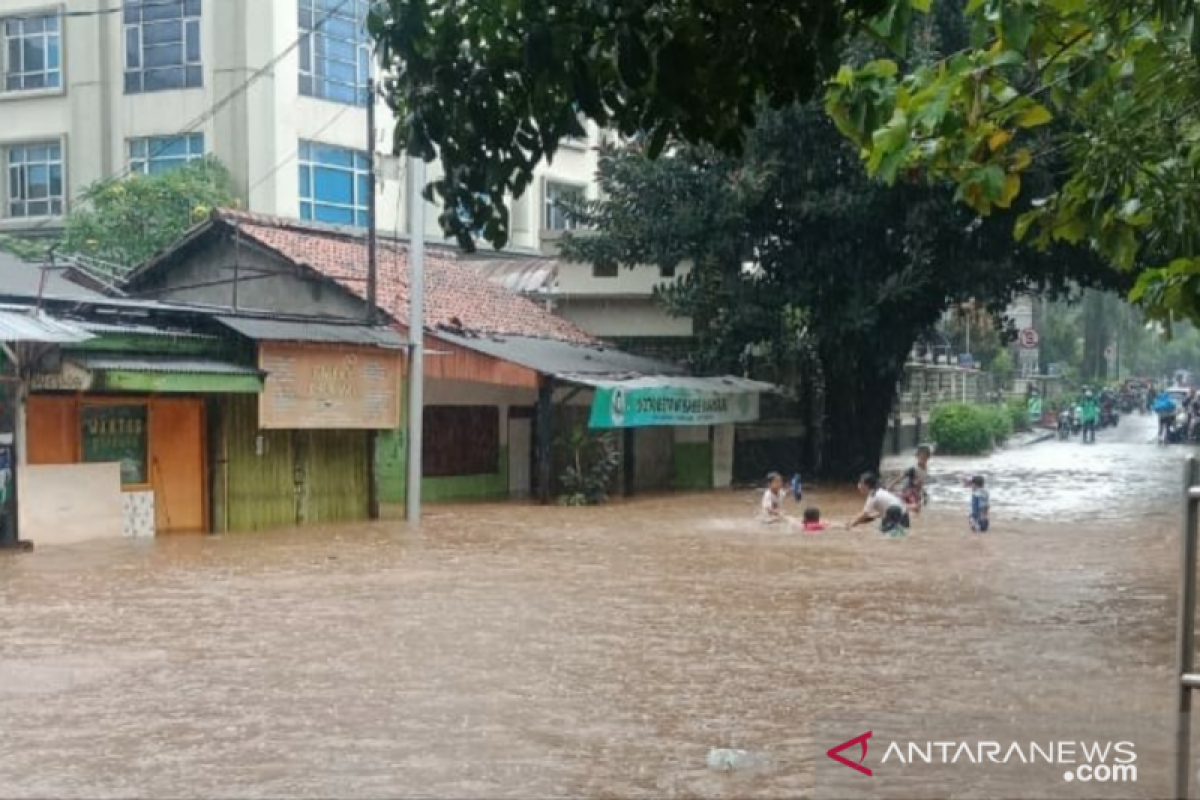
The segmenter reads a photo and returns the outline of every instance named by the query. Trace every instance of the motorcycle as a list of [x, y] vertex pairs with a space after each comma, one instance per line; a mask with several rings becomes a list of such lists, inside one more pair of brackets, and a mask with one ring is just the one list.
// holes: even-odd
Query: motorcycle
[[1083, 427], [1082, 422], [1082, 410], [1077, 407], [1071, 412], [1071, 435], [1081, 435]]
[[1066, 410], [1059, 411], [1057, 422], [1057, 432], [1059, 440], [1066, 440], [1070, 438], [1072, 430], [1072, 415]]
[[1116, 427], [1119, 423], [1119, 415], [1114, 407], [1110, 405], [1107, 405], [1101, 409], [1098, 427], [1102, 429], [1110, 427]]

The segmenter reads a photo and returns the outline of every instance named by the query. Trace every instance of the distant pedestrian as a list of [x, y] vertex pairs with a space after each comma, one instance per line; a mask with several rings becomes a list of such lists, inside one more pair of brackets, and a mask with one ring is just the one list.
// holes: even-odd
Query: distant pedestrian
[[764, 492], [758, 516], [759, 521], [769, 525], [785, 520], [782, 507], [784, 497], [783, 478], [778, 472], [770, 472], [767, 477], [767, 487]]
[[890, 537], [902, 537], [907, 535], [910, 524], [909, 513], [901, 499], [881, 487], [878, 475], [868, 472], [861, 477], [858, 486], [859, 491], [866, 499], [862, 512], [847, 525], [848, 530], [879, 519], [881, 534]]
[[990, 499], [988, 491], [985, 487], [985, 479], [981, 476], [976, 475], [971, 478], [970, 483], [972, 488], [969, 521], [972, 532], [983, 533], [989, 531], [990, 521], [989, 515]]

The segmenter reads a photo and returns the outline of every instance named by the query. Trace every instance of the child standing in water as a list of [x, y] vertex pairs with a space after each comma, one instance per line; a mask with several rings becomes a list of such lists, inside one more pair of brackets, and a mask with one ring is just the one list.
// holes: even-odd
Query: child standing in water
[[914, 513], [919, 513], [926, 502], [926, 493], [925, 488], [928, 475], [928, 467], [932, 449], [927, 445], [922, 445], [917, 448], [916, 455], [916, 464], [908, 470], [889, 487], [889, 491], [895, 492], [899, 486], [899, 495], [905, 506]]
[[758, 516], [759, 521], [768, 524], [778, 523], [785, 519], [782, 508], [784, 493], [782, 476], [777, 472], [770, 472], [767, 477], [768, 485], [763, 496]]
[[973, 476], [970, 482], [972, 489], [969, 522], [972, 531], [978, 533], [988, 532], [990, 523], [989, 516], [990, 497], [985, 487], [985, 481], [983, 476]]

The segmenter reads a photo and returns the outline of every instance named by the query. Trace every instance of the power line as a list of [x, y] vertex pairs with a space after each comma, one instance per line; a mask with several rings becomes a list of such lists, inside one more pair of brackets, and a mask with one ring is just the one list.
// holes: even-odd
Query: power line
[[[354, 0], [340, 0], [338, 5], [327, 11], [296, 39], [260, 68], [254, 72], [222, 98], [211, 105], [208, 109], [175, 133], [161, 135], [167, 140], [194, 132], [249, 89], [256, 82], [273, 71], [276, 66], [322, 28], [329, 20]], [[131, 173], [131, 165], [127, 162], [122, 169], [102, 179], [106, 181], [118, 180]], [[166, 5], [184, 2], [182, 0], [144, 0], [143, 5]], [[165, 140], [153, 153], [148, 153], [146, 160], [148, 161], [163, 153], [170, 144]], [[50, 225], [55, 219], [48, 218], [28, 231], [34, 233]], [[91, 12], [74, 12], [82, 14]]]
[[[249, 195], [299, 156], [299, 147], [281, 159], [265, 174], [261, 178], [248, 188], [247, 195], [247, 202], [249, 202]], [[331, 117], [327, 122], [310, 135], [317, 138], [339, 120], [352, 106], [343, 105], [338, 112]]]

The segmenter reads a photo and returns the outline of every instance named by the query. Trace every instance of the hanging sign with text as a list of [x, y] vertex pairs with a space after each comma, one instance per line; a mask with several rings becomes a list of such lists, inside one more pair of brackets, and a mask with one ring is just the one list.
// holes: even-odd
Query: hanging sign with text
[[262, 342], [259, 347], [259, 366], [267, 375], [259, 403], [260, 426], [265, 429], [396, 429], [400, 420], [399, 388], [402, 356], [400, 351], [375, 348]]
[[668, 386], [631, 388], [613, 387], [600, 387], [595, 390], [589, 422], [590, 428], [630, 428], [634, 427], [711, 425], [758, 420], [759, 413], [759, 395], [756, 391], [735, 392], [716, 392], [690, 388]]

